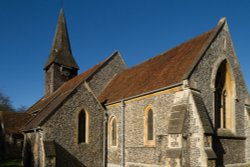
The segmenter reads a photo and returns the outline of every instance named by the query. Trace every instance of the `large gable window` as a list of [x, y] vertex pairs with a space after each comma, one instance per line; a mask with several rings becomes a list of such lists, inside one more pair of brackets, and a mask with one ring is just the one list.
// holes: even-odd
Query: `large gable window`
[[147, 108], [146, 109], [144, 115], [144, 144], [150, 146], [155, 145], [155, 129], [154, 124], [155, 126], [154, 121], [154, 114], [153, 110], [149, 107]]
[[235, 97], [235, 93], [234, 84], [231, 72], [228, 64], [226, 60], [221, 63], [219, 67], [216, 75], [215, 86], [215, 125], [216, 129], [228, 129], [234, 131], [234, 119]]
[[109, 145], [112, 146], [117, 146], [117, 138], [118, 137], [117, 133], [118, 135], [117, 130], [117, 120], [115, 116], [113, 116], [110, 118], [109, 125]]
[[89, 129], [88, 130], [89, 124], [89, 118], [88, 113], [84, 110], [83, 110], [79, 113], [78, 128], [78, 143], [88, 143], [88, 139]]

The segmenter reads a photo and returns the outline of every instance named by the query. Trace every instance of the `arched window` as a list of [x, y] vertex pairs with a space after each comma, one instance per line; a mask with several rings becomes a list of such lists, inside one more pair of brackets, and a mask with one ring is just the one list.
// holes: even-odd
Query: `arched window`
[[117, 131], [117, 121], [116, 117], [112, 116], [110, 119], [109, 124], [109, 142], [110, 146], [117, 146], [117, 136], [118, 138]]
[[83, 110], [79, 113], [78, 130], [78, 143], [88, 143], [88, 135], [89, 131], [88, 130], [89, 122], [89, 118], [88, 113], [84, 110]]
[[148, 112], [147, 117], [148, 115], [147, 122], [147, 126], [148, 124], [147, 129], [148, 133], [147, 136], [147, 140], [153, 140], [154, 139], [153, 136], [153, 127], [154, 129], [153, 124], [153, 111], [150, 109]]
[[234, 131], [234, 119], [235, 97], [235, 91], [233, 79], [229, 66], [226, 60], [224, 61], [223, 61], [218, 69], [215, 81], [215, 125], [216, 129], [229, 129], [233, 131]]
[[154, 116], [153, 110], [151, 108], [147, 108], [145, 111], [145, 114], [144, 119], [145, 117], [144, 124], [144, 144], [147, 145], [154, 145], [155, 143], [155, 137]]

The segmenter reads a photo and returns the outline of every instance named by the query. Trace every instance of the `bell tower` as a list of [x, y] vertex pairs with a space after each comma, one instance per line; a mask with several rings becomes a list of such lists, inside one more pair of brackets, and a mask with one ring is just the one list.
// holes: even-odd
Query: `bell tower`
[[63, 83], [76, 76], [79, 69], [79, 68], [72, 54], [67, 29], [66, 22], [63, 9], [61, 9], [57, 26], [51, 51], [47, 61], [44, 67], [45, 75], [45, 96], [47, 96], [51, 94], [59, 88]]

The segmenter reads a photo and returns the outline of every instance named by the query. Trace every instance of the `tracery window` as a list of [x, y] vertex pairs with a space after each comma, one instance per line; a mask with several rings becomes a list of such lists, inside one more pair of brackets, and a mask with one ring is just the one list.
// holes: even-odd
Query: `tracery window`
[[234, 84], [231, 72], [228, 64], [227, 61], [223, 61], [218, 69], [215, 82], [215, 125], [216, 129], [229, 129], [233, 131], [234, 131], [234, 117], [235, 97], [235, 93]]
[[78, 124], [78, 143], [88, 143], [89, 125], [89, 118], [88, 113], [84, 110], [83, 110], [79, 113]]

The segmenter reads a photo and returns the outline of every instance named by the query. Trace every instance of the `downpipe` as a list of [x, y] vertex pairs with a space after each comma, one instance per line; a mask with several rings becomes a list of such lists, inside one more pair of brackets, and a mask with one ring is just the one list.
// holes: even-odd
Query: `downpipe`
[[104, 112], [104, 116], [103, 127], [103, 162], [102, 166], [105, 167], [106, 167], [106, 152], [107, 146], [106, 148], [107, 137], [107, 133], [106, 135], [107, 131], [106, 132], [107, 128], [107, 117], [106, 112]]
[[125, 105], [124, 100], [121, 101], [122, 109], [122, 129], [121, 138], [122, 142], [120, 143], [122, 143], [121, 150], [121, 158], [122, 156], [121, 163], [122, 167], [125, 167]]

